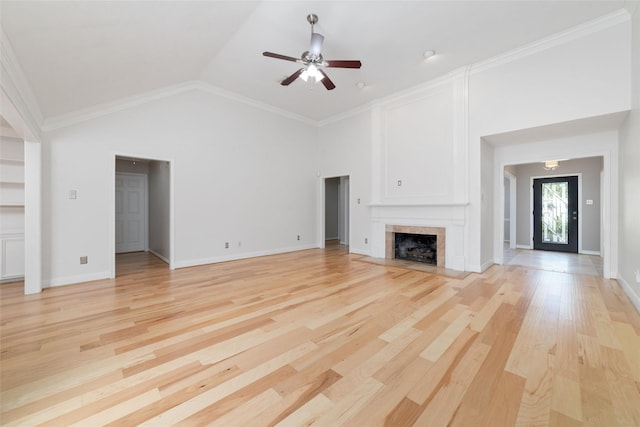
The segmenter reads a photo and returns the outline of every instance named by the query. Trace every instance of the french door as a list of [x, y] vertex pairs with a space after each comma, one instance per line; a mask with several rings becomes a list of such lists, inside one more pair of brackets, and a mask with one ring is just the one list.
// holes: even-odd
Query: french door
[[534, 201], [533, 217], [534, 231], [533, 242], [534, 249], [578, 253], [578, 176], [569, 176], [567, 177], [558, 177], [534, 179], [533, 189]]

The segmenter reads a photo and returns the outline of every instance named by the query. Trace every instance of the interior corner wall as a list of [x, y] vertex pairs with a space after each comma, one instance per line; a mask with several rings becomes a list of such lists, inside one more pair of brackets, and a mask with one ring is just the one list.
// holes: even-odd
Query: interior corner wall
[[632, 23], [633, 27], [632, 38], [632, 110], [620, 129], [620, 231], [618, 278], [636, 307], [640, 312], [640, 220], [640, 199], [639, 195], [640, 181], [640, 120], [640, 5], [636, 4], [632, 10]]
[[338, 228], [339, 217], [338, 208], [339, 191], [338, 191], [340, 179], [338, 176], [333, 178], [329, 178], [325, 180], [325, 239], [336, 239], [339, 237]]
[[[113, 257], [112, 225], [114, 204], [114, 155], [121, 153], [140, 158], [172, 160], [173, 188], [174, 239], [173, 244], [175, 268], [226, 260], [315, 247], [316, 206], [316, 139], [302, 136], [316, 133], [314, 126], [236, 101], [199, 90], [190, 90], [45, 133], [43, 140], [43, 281], [50, 286], [110, 277]], [[88, 256], [88, 264], [79, 265], [79, 256]], [[77, 199], [67, 198], [70, 189], [77, 191]]]
[[349, 234], [348, 239], [350, 252], [370, 255], [371, 230], [370, 225], [371, 221], [369, 209], [371, 190], [371, 159], [372, 120], [370, 111], [365, 111], [321, 126], [318, 133], [318, 172], [320, 181], [324, 177], [349, 176], [349, 198], [350, 204], [348, 208], [350, 223], [347, 228]]
[[494, 169], [494, 150], [492, 146], [485, 141], [481, 141], [481, 160], [482, 164], [481, 175], [481, 216], [482, 220], [481, 235], [481, 250], [482, 256], [480, 266], [481, 270], [484, 271], [493, 264], [493, 255], [494, 243], [493, 239], [494, 229], [493, 215], [494, 197], [493, 173]]
[[170, 190], [170, 164], [166, 161], [152, 161], [147, 163], [148, 169], [149, 237], [149, 250], [170, 265]]
[[[496, 206], [488, 212], [482, 212], [482, 170], [494, 164], [484, 163], [480, 147], [482, 137], [623, 111], [630, 110], [631, 71], [630, 62], [631, 25], [629, 20], [623, 20], [604, 28], [600, 28], [588, 34], [551, 44], [547, 48], [512, 58], [507, 61], [472, 68], [469, 79], [469, 128], [468, 132], [469, 174], [469, 195], [467, 241], [468, 265], [477, 268], [493, 256], [484, 252], [490, 248], [482, 243], [486, 223], [482, 215], [489, 214], [494, 217]], [[604, 55], [594, 62], [593, 55], [595, 45]], [[500, 171], [500, 186], [502, 183], [502, 171]]]
[[125, 173], [132, 173], [148, 175], [149, 173], [149, 161], [138, 161], [134, 163], [133, 161], [116, 158], [116, 172]]

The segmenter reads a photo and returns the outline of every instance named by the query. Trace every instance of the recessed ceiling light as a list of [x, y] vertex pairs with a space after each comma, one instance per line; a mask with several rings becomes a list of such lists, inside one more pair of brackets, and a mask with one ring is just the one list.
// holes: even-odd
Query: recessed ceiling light
[[359, 89], [362, 89], [367, 85], [363, 82], [357, 82], [356, 85]]
[[423, 53], [423, 58], [426, 59], [427, 59], [435, 55], [436, 52], [433, 50], [428, 50]]

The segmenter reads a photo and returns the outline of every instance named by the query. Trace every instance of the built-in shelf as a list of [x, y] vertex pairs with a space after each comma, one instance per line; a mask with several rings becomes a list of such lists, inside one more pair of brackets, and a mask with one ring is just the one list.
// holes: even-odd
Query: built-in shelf
[[20, 140], [2, 137], [0, 141], [2, 157], [0, 157], [0, 208], [2, 216], [0, 223], [0, 281], [17, 279], [24, 276], [24, 261], [25, 257], [24, 234], [25, 202], [24, 203], [25, 181], [24, 143]]

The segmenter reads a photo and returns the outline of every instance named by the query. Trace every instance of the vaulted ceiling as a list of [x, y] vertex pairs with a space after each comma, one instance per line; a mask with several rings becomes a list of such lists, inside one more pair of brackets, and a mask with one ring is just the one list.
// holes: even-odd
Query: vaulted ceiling
[[[228, 1], [2, 1], [0, 24], [46, 119], [190, 81], [196, 80], [314, 120], [322, 120], [445, 74], [462, 66], [496, 55], [606, 14], [624, 6], [624, 1]], [[286, 88], [278, 83], [299, 68], [298, 64], [262, 57], [263, 50], [297, 57], [309, 47], [310, 28], [305, 16], [310, 13], [320, 16], [315, 31], [324, 35], [323, 56], [329, 59], [360, 59], [363, 65], [361, 69], [326, 69], [338, 88], [329, 92], [321, 85], [306, 84], [299, 79]], [[434, 50], [438, 53], [428, 61], [422, 58], [425, 50]], [[364, 88], [356, 87], [358, 81], [367, 84]]]

